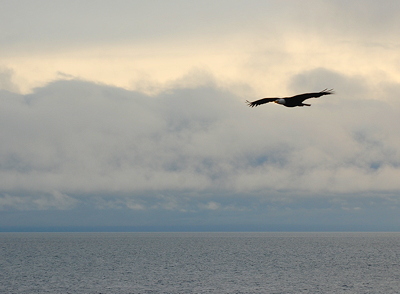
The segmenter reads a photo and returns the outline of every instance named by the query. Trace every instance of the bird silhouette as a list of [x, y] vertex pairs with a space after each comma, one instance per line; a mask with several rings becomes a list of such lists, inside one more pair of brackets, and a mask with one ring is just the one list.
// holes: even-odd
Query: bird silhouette
[[275, 102], [275, 103], [283, 105], [287, 107], [296, 107], [311, 106], [311, 104], [302, 103], [307, 99], [312, 98], [318, 98], [324, 95], [329, 95], [334, 93], [333, 89], [325, 89], [319, 92], [307, 93], [296, 95], [291, 97], [277, 98], [264, 98], [251, 102], [246, 100], [246, 103], [251, 107], [255, 107], [259, 105], [271, 102]]

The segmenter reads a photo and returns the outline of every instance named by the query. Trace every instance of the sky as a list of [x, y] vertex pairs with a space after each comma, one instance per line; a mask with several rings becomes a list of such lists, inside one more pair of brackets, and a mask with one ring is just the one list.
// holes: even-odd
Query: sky
[[[400, 1], [289, 0], [149, 1], [63, 1], [12, 1], [0, 0], [0, 11], [0, 231], [31, 230], [240, 231], [398, 231], [400, 227], [400, 39]], [[308, 100], [312, 107], [287, 108], [273, 103], [254, 108], [247, 107], [245, 101], [268, 97], [284, 97], [306, 92], [320, 91], [332, 87], [336, 94]]]

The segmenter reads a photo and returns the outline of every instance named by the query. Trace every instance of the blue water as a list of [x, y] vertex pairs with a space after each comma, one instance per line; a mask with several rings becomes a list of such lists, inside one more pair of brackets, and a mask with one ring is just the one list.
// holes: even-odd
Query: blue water
[[400, 293], [400, 233], [0, 233], [0, 293], [184, 293]]

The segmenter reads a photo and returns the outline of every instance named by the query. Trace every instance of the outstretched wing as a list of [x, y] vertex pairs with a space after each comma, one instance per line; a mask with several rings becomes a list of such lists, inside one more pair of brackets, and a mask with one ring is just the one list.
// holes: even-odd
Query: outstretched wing
[[259, 105], [275, 101], [276, 100], [280, 98], [264, 98], [251, 102], [246, 100], [246, 103], [251, 107], [255, 107]]
[[301, 103], [305, 100], [311, 98], [316, 98], [326, 95], [334, 94], [334, 93], [333, 89], [325, 89], [319, 92], [301, 94], [286, 98], [284, 98], [292, 101], [290, 102], [294, 102]]

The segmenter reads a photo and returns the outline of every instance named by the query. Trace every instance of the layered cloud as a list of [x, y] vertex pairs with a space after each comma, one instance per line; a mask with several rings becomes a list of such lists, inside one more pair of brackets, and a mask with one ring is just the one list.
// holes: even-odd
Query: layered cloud
[[[273, 104], [251, 109], [244, 104], [245, 97], [239, 97], [228, 90], [217, 87], [210, 75], [201, 86], [172, 88], [155, 96], [149, 96], [136, 92], [81, 80], [59, 80], [37, 89], [32, 94], [24, 95], [1, 91], [1, 124], [2, 142], [0, 152], [2, 206], [15, 206], [22, 200], [18, 198], [10, 204], [9, 194], [20, 197], [33, 197], [29, 203], [38, 202], [37, 195], [49, 195], [63, 207], [77, 203], [56, 195], [75, 195], [79, 198], [85, 195], [121, 195], [133, 199], [148, 195], [160, 195], [166, 191], [184, 195], [181, 201], [187, 198], [189, 190], [196, 195], [223, 194], [263, 194], [272, 195], [284, 191], [293, 195], [304, 194], [316, 196], [367, 192], [390, 193], [400, 191], [400, 138], [396, 129], [399, 124], [400, 105], [393, 94], [399, 87], [395, 85], [382, 85], [377, 89], [370, 89], [360, 80], [323, 69], [316, 69], [293, 77], [290, 86], [293, 94], [304, 89], [322, 90], [323, 86], [334, 86], [337, 94], [311, 100], [312, 107], [291, 109]], [[208, 202], [202, 208], [216, 209], [220, 206], [215, 202]], [[142, 209], [141, 201], [128, 204], [134, 209]]]
[[[364, 224], [371, 213], [392, 224], [399, 207], [400, 139], [398, 132], [400, 108], [400, 85], [398, 28], [400, 18], [398, 1], [272, 1], [228, 1], [189, 3], [185, 1], [152, 2], [134, 1], [115, 1], [107, 3], [72, 1], [58, 2], [43, 0], [10, 2], [2, 5], [0, 21], [4, 29], [0, 33], [0, 207], [5, 225], [26, 224], [35, 219], [39, 225], [51, 219], [67, 225], [83, 223], [97, 225], [102, 222], [107, 225], [180, 222], [230, 224], [249, 221], [253, 223], [295, 223], [302, 220], [321, 221], [327, 214], [338, 222], [352, 219], [344, 217], [347, 212]], [[337, 94], [310, 100], [312, 107], [291, 109], [272, 104], [249, 109], [243, 101], [269, 96], [286, 96], [333, 87]]]
[[228, 82], [243, 83], [257, 93], [278, 91], [289, 82], [290, 77], [303, 71], [321, 67], [351, 75], [367, 76], [372, 82], [390, 79], [399, 82], [397, 28], [399, 24], [399, 4], [395, 1], [355, 1], [348, 3], [339, 0], [335, 1], [220, 1], [216, 3], [205, 1], [195, 4], [182, 1], [171, 1], [163, 3], [128, 1], [120, 1], [99, 4], [95, 1], [55, 3], [44, 0], [34, 4], [26, 0], [5, 5], [0, 13], [0, 21], [4, 29], [0, 34], [0, 64], [15, 71], [13, 82], [22, 93], [30, 93], [34, 87], [43, 86], [52, 80], [58, 79], [59, 72], [78, 78], [110, 84], [127, 89], [155, 93], [168, 88], [169, 84], [194, 68], [202, 68], [218, 76], [218, 83], [223, 84]]

